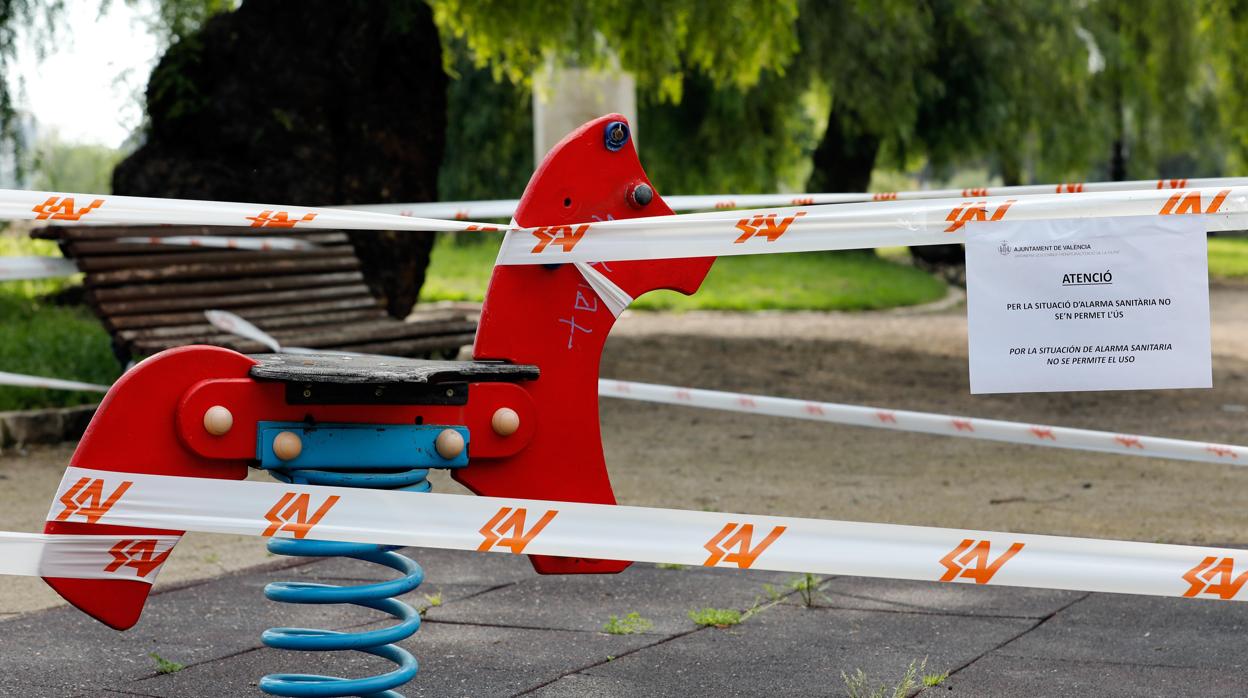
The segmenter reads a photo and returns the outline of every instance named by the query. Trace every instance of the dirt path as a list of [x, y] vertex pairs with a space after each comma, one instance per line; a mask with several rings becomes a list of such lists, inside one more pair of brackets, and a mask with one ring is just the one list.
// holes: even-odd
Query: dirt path
[[[1229, 466], [1063, 451], [605, 399], [601, 401], [605, 452], [619, 501], [629, 504], [1184, 543], [1248, 542], [1248, 472]], [[964, 307], [872, 313], [627, 314], [611, 337], [601, 370], [604, 377], [898, 408], [923, 410], [1243, 444], [1248, 407], [1248, 287], [1221, 287], [1212, 292], [1215, 389], [1207, 390], [970, 396], [967, 379]], [[38, 530], [71, 449], [67, 446], [0, 456], [0, 530]], [[164, 586], [270, 560], [258, 539], [190, 534], [171, 559], [157, 584]], [[0, 616], [55, 604], [59, 600], [37, 580], [0, 578]], [[465, 492], [440, 473], [434, 477], [436, 492]]]
[[[627, 503], [899, 523], [1191, 543], [1248, 541], [1248, 472], [1229, 466], [1064, 451], [603, 399], [604, 448], [620, 500]], [[623, 319], [609, 342], [601, 373], [606, 377], [841, 402], [1243, 444], [1248, 390], [1248, 288], [1222, 287], [1212, 290], [1215, 389], [1202, 390], [970, 396], [967, 376], [965, 311], [961, 305], [931, 313], [908, 311], [848, 314], [778, 313], [749, 316], [700, 313], [681, 315], [632, 314]]]

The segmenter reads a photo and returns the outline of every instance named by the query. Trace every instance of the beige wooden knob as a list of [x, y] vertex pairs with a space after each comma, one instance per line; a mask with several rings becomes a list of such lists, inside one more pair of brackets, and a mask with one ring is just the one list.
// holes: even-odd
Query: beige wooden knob
[[222, 436], [229, 432], [233, 424], [233, 418], [232, 414], [226, 407], [219, 405], [214, 405], [205, 411], [203, 418], [203, 424], [206, 431], [213, 436]]
[[463, 436], [457, 431], [453, 429], [445, 429], [435, 438], [435, 448], [439, 455], [448, 460], [455, 459], [463, 453], [465, 446], [465, 442]]
[[287, 431], [283, 431], [276, 436], [272, 446], [274, 454], [280, 459], [284, 461], [289, 461], [298, 457], [302, 451], [302, 440], [297, 434]]
[[496, 434], [503, 437], [507, 437], [518, 431], [520, 424], [520, 419], [518, 414], [514, 409], [503, 407], [495, 411], [491, 420], [491, 425]]

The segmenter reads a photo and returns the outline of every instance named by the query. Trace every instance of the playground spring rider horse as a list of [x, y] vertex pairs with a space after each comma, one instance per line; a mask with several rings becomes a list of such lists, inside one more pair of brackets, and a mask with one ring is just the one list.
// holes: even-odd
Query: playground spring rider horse
[[[600, 441], [597, 388], [600, 356], [609, 331], [626, 301], [656, 288], [695, 293], [714, 260], [703, 258], [586, 265], [498, 266], [493, 270], [470, 363], [293, 355], [246, 356], [223, 348], [196, 346], [173, 349], [147, 359], [121, 377], [105, 397], [72, 458], [70, 465], [101, 470], [189, 477], [243, 479], [249, 466], [264, 468], [283, 482], [428, 491], [427, 468], [452, 468], [454, 478], [479, 495], [614, 504]], [[270, 599], [298, 603], [353, 603], [393, 614], [398, 625], [359, 634], [278, 627], [263, 634], [266, 645], [287, 649], [328, 650], [354, 649], [385, 657], [400, 666], [387, 674], [358, 680], [290, 674], [264, 677], [260, 688], [282, 696], [381, 694], [412, 679], [418, 669], [414, 657], [394, 644], [419, 629], [419, 613], [393, 597], [418, 587], [424, 575], [417, 563], [386, 547], [280, 537], [315, 515], [298, 501], [279, 502], [270, 513], [272, 552], [300, 556], [341, 555], [388, 566], [403, 574], [398, 580], [355, 587], [294, 583], [271, 583], [264, 592]], [[576, 236], [575, 223], [672, 213], [653, 189], [639, 163], [626, 120], [610, 114], [587, 123], [554, 147], [534, 174], [516, 211], [515, 222], [524, 227], [541, 226], [534, 244], [556, 244]], [[141, 581], [44, 578], [67, 601], [116, 630], [136, 624], [151, 586]], [[617, 573], [629, 562], [534, 556], [531, 564], [542, 574]], [[180, 535], [184, 532], [87, 523], [70, 519], [48, 522], [45, 531], [55, 534]], [[610, 303], [594, 287], [609, 289]]]

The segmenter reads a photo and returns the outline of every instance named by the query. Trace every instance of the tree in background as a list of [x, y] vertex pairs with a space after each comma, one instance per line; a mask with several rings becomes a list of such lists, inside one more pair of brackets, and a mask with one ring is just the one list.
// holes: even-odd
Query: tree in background
[[31, 185], [34, 189], [49, 191], [65, 191], [91, 193], [110, 193], [113, 169], [121, 158], [121, 153], [113, 148], [90, 144], [66, 143], [53, 134], [39, 139], [30, 154], [32, 163], [30, 169], [34, 174]]
[[[446, 201], [515, 198], [523, 191], [533, 170], [533, 130], [531, 96], [527, 89], [504, 78], [496, 79], [489, 69], [474, 65], [465, 49], [451, 41], [444, 60], [449, 80], [447, 92], [447, 121], [445, 155], [438, 179], [439, 199]], [[465, 239], [482, 239], [469, 236], [459, 236]]]
[[[146, 93], [149, 123], [144, 144], [115, 169], [114, 192], [145, 196], [322, 205], [436, 200], [437, 175], [442, 161], [446, 108], [446, 84], [437, 32], [428, 7], [418, 0], [377, 3], [364, 0], [268, 0], [244, 3], [235, 11], [216, 15], [171, 45], [154, 69]], [[406, 317], [420, 292], [433, 235], [352, 230], [349, 235], [370, 286], [395, 317]]]
[[607, 69], [617, 65], [637, 78], [639, 108], [638, 144], [647, 167], [662, 192], [684, 192], [714, 190], [771, 191], [781, 184], [797, 187], [812, 144], [813, 120], [803, 109], [780, 109], [777, 104], [791, 105], [801, 100], [801, 94], [782, 78], [782, 70], [797, 52], [796, 33], [797, 0], [761, 3], [750, 0], [679, 0], [649, 4], [620, 0], [561, 2], [542, 0], [520, 3], [503, 0], [430, 0], [452, 65], [470, 64], [527, 96], [533, 74], [551, 57], [566, 65]]

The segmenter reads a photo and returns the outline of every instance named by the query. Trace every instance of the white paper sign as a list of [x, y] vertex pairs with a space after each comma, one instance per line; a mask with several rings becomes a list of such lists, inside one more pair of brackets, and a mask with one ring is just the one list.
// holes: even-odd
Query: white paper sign
[[971, 393], [998, 393], [1212, 387], [1206, 232], [1203, 216], [1172, 215], [1168, 216], [974, 223], [967, 224], [967, 294]]

